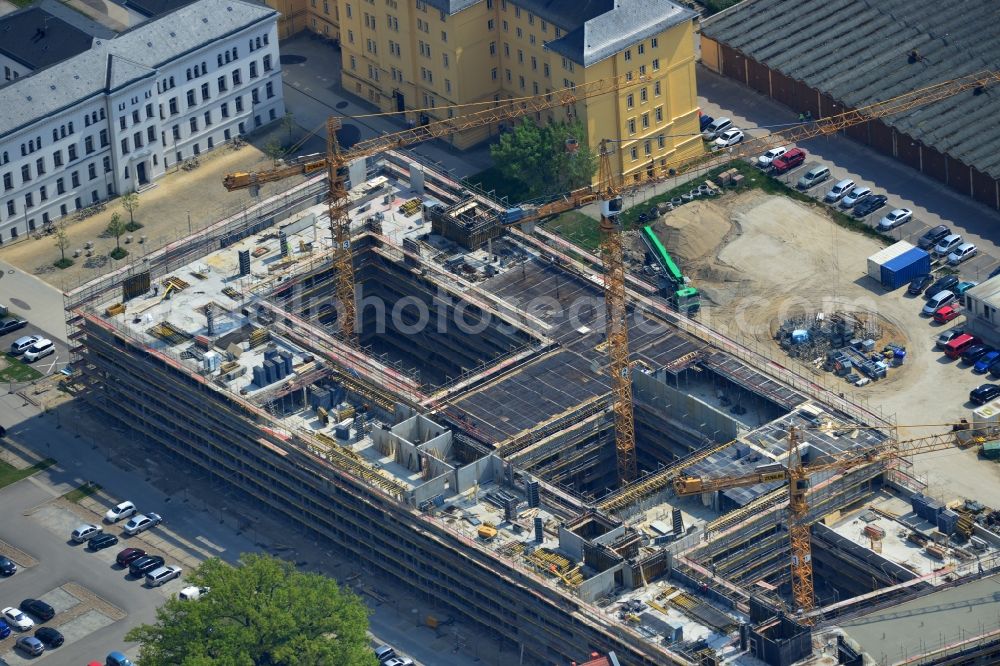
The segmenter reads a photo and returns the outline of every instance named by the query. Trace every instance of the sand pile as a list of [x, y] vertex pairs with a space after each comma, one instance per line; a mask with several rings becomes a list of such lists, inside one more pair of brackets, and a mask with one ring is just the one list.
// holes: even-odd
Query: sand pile
[[714, 200], [696, 200], [669, 212], [654, 225], [654, 230], [664, 245], [681, 267], [682, 271], [691, 271], [706, 258], [710, 258], [733, 228], [729, 215], [725, 207]]

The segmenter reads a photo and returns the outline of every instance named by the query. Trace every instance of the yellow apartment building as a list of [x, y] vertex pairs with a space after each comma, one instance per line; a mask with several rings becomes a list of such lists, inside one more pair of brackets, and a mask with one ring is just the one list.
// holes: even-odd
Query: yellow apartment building
[[[615, 161], [627, 178], [674, 157], [695, 155], [703, 149], [698, 130], [694, 45], [694, 12], [669, 0], [272, 0], [272, 2], [304, 3], [306, 27], [339, 40], [342, 48], [342, 86], [385, 111], [406, 111], [407, 121], [418, 124], [477, 109], [499, 100], [547, 93], [587, 82], [619, 76], [632, 76], [637, 83], [624, 89], [540, 114], [535, 120], [578, 118], [586, 128], [590, 145], [595, 148], [602, 138], [615, 140]], [[493, 125], [452, 137], [453, 144], [461, 149], [477, 144], [504, 129]], [[444, 107], [467, 105], [457, 110]]]

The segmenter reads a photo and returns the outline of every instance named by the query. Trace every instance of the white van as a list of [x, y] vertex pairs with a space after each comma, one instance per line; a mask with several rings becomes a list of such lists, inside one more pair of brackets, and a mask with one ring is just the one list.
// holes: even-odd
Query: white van
[[52, 341], [46, 338], [42, 338], [36, 342], [24, 352], [23, 358], [27, 362], [32, 362], [54, 353], [55, 349]]

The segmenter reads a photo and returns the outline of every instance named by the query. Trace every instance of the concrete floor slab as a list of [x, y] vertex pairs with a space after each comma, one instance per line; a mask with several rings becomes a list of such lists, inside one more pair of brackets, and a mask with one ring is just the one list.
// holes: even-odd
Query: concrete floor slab
[[43, 601], [53, 607], [57, 616], [80, 604], [81, 600], [60, 586], [38, 597]]

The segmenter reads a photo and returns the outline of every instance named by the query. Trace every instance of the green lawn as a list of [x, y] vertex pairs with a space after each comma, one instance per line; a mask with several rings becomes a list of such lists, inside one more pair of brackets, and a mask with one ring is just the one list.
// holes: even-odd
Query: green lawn
[[99, 484], [87, 482], [81, 485], [63, 495], [63, 498], [71, 502], [78, 503], [83, 499], [92, 495], [101, 490], [101, 486]]
[[518, 181], [507, 179], [495, 165], [467, 178], [463, 182], [477, 187], [487, 192], [494, 191], [494, 198], [499, 199], [505, 196], [511, 206], [518, 204], [530, 198], [530, 194], [524, 184]]
[[11, 484], [28, 477], [55, 464], [55, 459], [47, 458], [25, 469], [18, 469], [5, 462], [0, 461], [0, 488], [4, 487]]
[[26, 7], [32, 4], [33, 0], [11, 0], [12, 3], [20, 8]]
[[6, 354], [4, 358], [7, 364], [6, 368], [0, 369], [0, 382], [27, 382], [44, 376], [40, 372], [29, 366], [10, 354]]
[[546, 229], [555, 233], [584, 249], [591, 252], [596, 252], [600, 243], [600, 233], [599, 222], [578, 211], [568, 211], [554, 218], [545, 224]]

